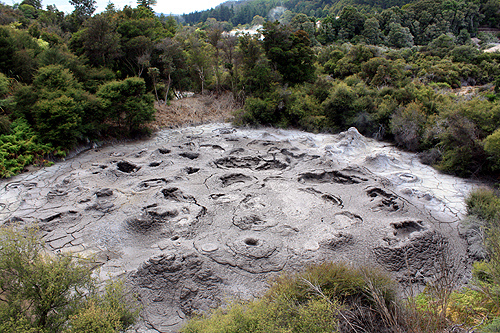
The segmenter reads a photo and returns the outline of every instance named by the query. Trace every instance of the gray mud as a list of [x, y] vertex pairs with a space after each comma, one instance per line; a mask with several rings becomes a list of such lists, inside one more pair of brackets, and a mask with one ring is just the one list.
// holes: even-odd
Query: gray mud
[[424, 284], [434, 277], [443, 257], [458, 277], [466, 277], [469, 264], [466, 241], [459, 236], [458, 221], [464, 213], [463, 197], [477, 184], [441, 174], [417, 161], [416, 156], [361, 136], [355, 129], [336, 135], [317, 135], [301, 132], [270, 129], [250, 130], [233, 128], [226, 124], [213, 124], [203, 126], [161, 131], [148, 140], [93, 149], [56, 165], [2, 181], [0, 192], [0, 220], [4, 223], [38, 224], [46, 243], [53, 251], [69, 251], [95, 257], [102, 264], [100, 273], [103, 278], [126, 275], [134, 285], [144, 306], [142, 332], [146, 327], [154, 331], [175, 332], [189, 314], [218, 306], [229, 297], [252, 298], [265, 290], [269, 278], [283, 271], [297, 271], [306, 265], [328, 261], [341, 261], [379, 266], [391, 272], [398, 281]]

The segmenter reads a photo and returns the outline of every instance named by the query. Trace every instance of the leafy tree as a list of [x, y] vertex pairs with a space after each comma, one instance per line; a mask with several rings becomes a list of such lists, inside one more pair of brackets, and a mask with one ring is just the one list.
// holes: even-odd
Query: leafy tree
[[487, 137], [484, 141], [484, 150], [491, 156], [493, 169], [494, 168], [496, 170], [500, 169], [500, 129], [497, 129], [497, 130]]
[[417, 151], [420, 145], [420, 141], [426, 120], [426, 116], [422, 109], [422, 105], [412, 102], [403, 108], [399, 108], [393, 116], [391, 120], [390, 127], [395, 139], [396, 143], [408, 150], [413, 151]]
[[314, 80], [314, 65], [313, 67], [314, 54], [310, 46], [310, 41], [306, 32], [299, 30], [293, 33], [289, 27], [282, 25], [277, 21], [273, 23], [266, 22], [263, 30], [264, 40], [263, 44], [267, 56], [282, 76], [285, 82], [292, 83], [299, 83]]
[[162, 79], [166, 84], [166, 88], [164, 92], [165, 96], [165, 102], [168, 100], [170, 88], [173, 87], [180, 89], [187, 88], [184, 85], [185, 80], [188, 75], [188, 69], [186, 55], [180, 42], [174, 39], [168, 37], [157, 43], [155, 47], [159, 61], [159, 67], [162, 71], [158, 70], [158, 77]]
[[413, 36], [408, 28], [404, 27], [398, 23], [391, 23], [389, 26], [389, 32], [387, 37], [387, 41], [388, 45], [396, 48], [411, 47], [413, 44]]
[[380, 29], [379, 21], [375, 18], [374, 17], [367, 19], [364, 23], [363, 36], [368, 44], [376, 45], [380, 43], [382, 35], [382, 31]]
[[116, 32], [116, 28], [106, 15], [100, 14], [94, 16], [83, 24], [83, 29], [73, 35], [71, 43], [73, 49], [78, 54], [84, 54], [92, 66], [107, 66], [111, 65], [113, 60], [119, 57], [121, 53], [119, 41], [120, 41], [120, 35]]
[[332, 89], [329, 96], [322, 104], [324, 114], [330, 122], [332, 126], [338, 130], [342, 130], [349, 126], [355, 113], [354, 103], [357, 97], [353, 89], [344, 83], [340, 83]]
[[138, 7], [142, 7], [146, 8], [151, 11], [153, 11], [152, 6], [155, 6], [157, 4], [157, 0], [137, 0], [137, 3]]
[[365, 17], [361, 14], [360, 14], [356, 8], [351, 6], [346, 6], [342, 11], [339, 17], [339, 27], [340, 25], [339, 38], [347, 41], [358, 35], [361, 35], [364, 27]]
[[133, 323], [138, 313], [133, 304], [124, 297], [125, 292], [123, 282], [108, 283], [104, 295], [96, 294], [96, 281], [92, 274], [92, 261], [67, 254], [48, 252], [34, 228], [21, 230], [10, 227], [4, 228], [0, 232], [0, 311], [0, 331], [8, 333], [35, 333], [84, 332], [92, 333], [113, 332], [126, 328]]
[[69, 2], [73, 7], [74, 5], [74, 10], [72, 14], [76, 19], [79, 24], [83, 23], [86, 19], [90, 18], [96, 9], [96, 1], [94, 0], [69, 0]]
[[106, 83], [99, 88], [97, 95], [100, 98], [102, 109], [107, 111], [108, 117], [118, 125], [118, 127], [123, 129], [123, 127], [131, 133], [138, 130], [147, 122], [154, 120], [154, 116], [155, 110], [153, 106], [154, 99], [152, 95], [146, 93], [146, 85], [142, 78], [133, 77], [120, 81], [114, 81]]
[[77, 305], [83, 300], [83, 296], [91, 287], [91, 271], [84, 261], [73, 258], [67, 255], [49, 255], [44, 252], [43, 244], [39, 241], [34, 228], [25, 233], [18, 232], [11, 230], [3, 230], [0, 234], [0, 288], [2, 295], [0, 299], [0, 315], [4, 323], [12, 321], [21, 322], [23, 326], [37, 329], [42, 332], [59, 332]]

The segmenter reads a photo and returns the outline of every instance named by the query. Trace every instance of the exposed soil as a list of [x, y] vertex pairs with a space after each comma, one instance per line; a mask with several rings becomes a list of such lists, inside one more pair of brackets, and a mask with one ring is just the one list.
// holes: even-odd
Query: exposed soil
[[150, 124], [150, 128], [154, 130], [190, 125], [197, 125], [214, 122], [224, 123], [232, 120], [236, 111], [241, 107], [230, 92], [226, 92], [219, 95], [214, 94], [206, 95], [195, 95], [191, 97], [184, 98], [171, 101], [168, 105], [161, 103], [155, 103], [156, 111], [156, 120]]

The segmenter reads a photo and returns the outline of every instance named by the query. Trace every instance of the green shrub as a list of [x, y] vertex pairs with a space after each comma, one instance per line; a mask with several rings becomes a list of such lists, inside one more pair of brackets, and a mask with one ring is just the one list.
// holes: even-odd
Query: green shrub
[[283, 275], [274, 282], [263, 298], [249, 302], [233, 302], [225, 308], [216, 309], [211, 313], [192, 318], [183, 329], [183, 333], [208, 332], [281, 332], [336, 332], [341, 326], [354, 325], [362, 331], [402, 329], [401, 317], [396, 317], [396, 284], [384, 274], [372, 269], [360, 269], [340, 263], [326, 263], [321, 265], [310, 267], [302, 273], [291, 275]]
[[344, 83], [342, 82], [335, 86], [331, 91], [329, 96], [322, 104], [324, 114], [334, 128], [338, 130], [341, 130], [346, 128], [350, 122], [356, 111], [354, 105], [357, 96], [353, 89]]
[[466, 200], [467, 211], [469, 215], [475, 215], [482, 219], [486, 221], [492, 221], [496, 220], [499, 216], [500, 212], [500, 199], [492, 190], [486, 189], [480, 189], [470, 193]]
[[154, 120], [155, 111], [154, 106], [154, 99], [152, 95], [146, 93], [146, 87], [144, 79], [136, 77], [131, 77], [121, 81], [113, 81], [106, 83], [99, 88], [97, 95], [101, 102], [102, 112], [106, 112], [109, 118], [116, 123], [119, 128], [124, 128], [130, 132], [137, 131], [146, 123]]
[[120, 331], [132, 325], [135, 321], [139, 313], [140, 308], [136, 304], [136, 303], [127, 296], [126, 288], [123, 281], [121, 280], [107, 283], [104, 294], [92, 296], [75, 314], [71, 316], [67, 331], [69, 333], [77, 333], [81, 332], [92, 333], [112, 333]]
[[0, 135], [0, 178], [10, 177], [22, 172], [25, 167], [30, 164], [39, 164], [44, 165], [50, 163], [44, 158], [53, 151], [52, 145], [40, 143], [37, 135], [24, 119], [21, 118], [14, 121], [11, 125], [11, 130], [9, 134]]
[[426, 116], [422, 109], [422, 104], [413, 102], [404, 107], [397, 110], [393, 115], [390, 123], [390, 127], [397, 144], [411, 151], [417, 151], [420, 145], [420, 141], [426, 120]]
[[87, 332], [114, 333], [126, 328], [132, 324], [137, 316], [139, 310], [125, 295], [123, 282], [109, 283], [103, 295], [96, 293], [97, 280], [92, 275], [92, 261], [68, 254], [52, 253], [46, 250], [43, 242], [37, 234], [37, 230], [33, 228], [22, 230], [11, 227], [0, 228], [0, 289], [2, 293], [0, 300], [0, 332], [27, 333]]

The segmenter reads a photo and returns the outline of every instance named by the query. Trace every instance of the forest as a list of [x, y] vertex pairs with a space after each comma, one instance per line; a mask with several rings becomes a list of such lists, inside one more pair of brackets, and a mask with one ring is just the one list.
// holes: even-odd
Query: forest
[[[222, 6], [201, 13], [201, 21], [179, 24], [179, 18], [154, 14], [154, 4], [146, 0], [138, 2], [137, 7], [116, 8], [111, 2], [103, 12], [96, 14], [93, 0], [71, 0], [76, 9], [68, 15], [51, 5], [44, 8], [39, 0], [26, 0], [14, 6], [0, 4], [0, 176], [8, 177], [20, 172], [29, 164], [43, 165], [62, 157], [75, 145], [113, 138], [133, 137], [147, 134], [147, 123], [155, 117], [154, 103], [168, 103], [177, 92], [191, 91], [203, 94], [231, 92], [242, 106], [235, 122], [242, 124], [294, 127], [310, 131], [338, 132], [354, 126], [364, 135], [394, 142], [406, 150], [419, 152], [422, 161], [449, 173], [467, 177], [496, 177], [500, 166], [500, 110], [498, 104], [500, 54], [482, 51], [498, 40], [499, 0], [463, 1], [416, 1], [384, 9], [378, 1], [359, 1], [342, 7], [343, 2], [285, 0], [282, 5], [273, 0], [244, 2], [238, 8]], [[261, 35], [237, 35], [229, 33], [233, 28], [249, 26], [261, 24]], [[258, 15], [244, 19], [245, 12]]]
[[[155, 105], [167, 104], [182, 92], [219, 95], [230, 92], [241, 106], [233, 121], [238, 125], [296, 128], [308, 131], [336, 133], [354, 126], [365, 136], [394, 143], [405, 150], [417, 153], [421, 161], [449, 174], [498, 181], [500, 171], [500, 52], [485, 52], [499, 42], [500, 0], [376, 0], [302, 1], [253, 0], [175, 17], [155, 14], [153, 0], [139, 0], [136, 7], [117, 8], [110, 2], [104, 11], [97, 13], [95, 0], [69, 0], [75, 9], [72, 13], [61, 12], [53, 5], [44, 6], [40, 0], [24, 0], [14, 5], [0, 4], [0, 177], [7, 178], [24, 171], [28, 165], [48, 165], [64, 157], [73, 147], [113, 139], [136, 138], [150, 133], [147, 124], [155, 118]], [[499, 326], [498, 291], [498, 240], [494, 236], [489, 244], [494, 262], [478, 265], [474, 273], [485, 292], [479, 296], [474, 290], [455, 296], [461, 307], [449, 310], [473, 327], [485, 312], [491, 317], [484, 323]], [[472, 195], [468, 203], [469, 211], [491, 235], [500, 234], [495, 223], [500, 205], [497, 197], [488, 193]], [[330, 311], [331, 301], [323, 299], [302, 310], [306, 319], [323, 310]], [[231, 34], [232, 29], [260, 26], [260, 34]], [[447, 311], [423, 308], [444, 321]], [[469, 316], [466, 310], [473, 306], [482, 309]], [[257, 320], [264, 315], [256, 304]], [[432, 304], [422, 296], [417, 302]], [[340, 267], [325, 267], [329, 270], [344, 270]], [[285, 281], [285, 286], [293, 285], [294, 281]]]

